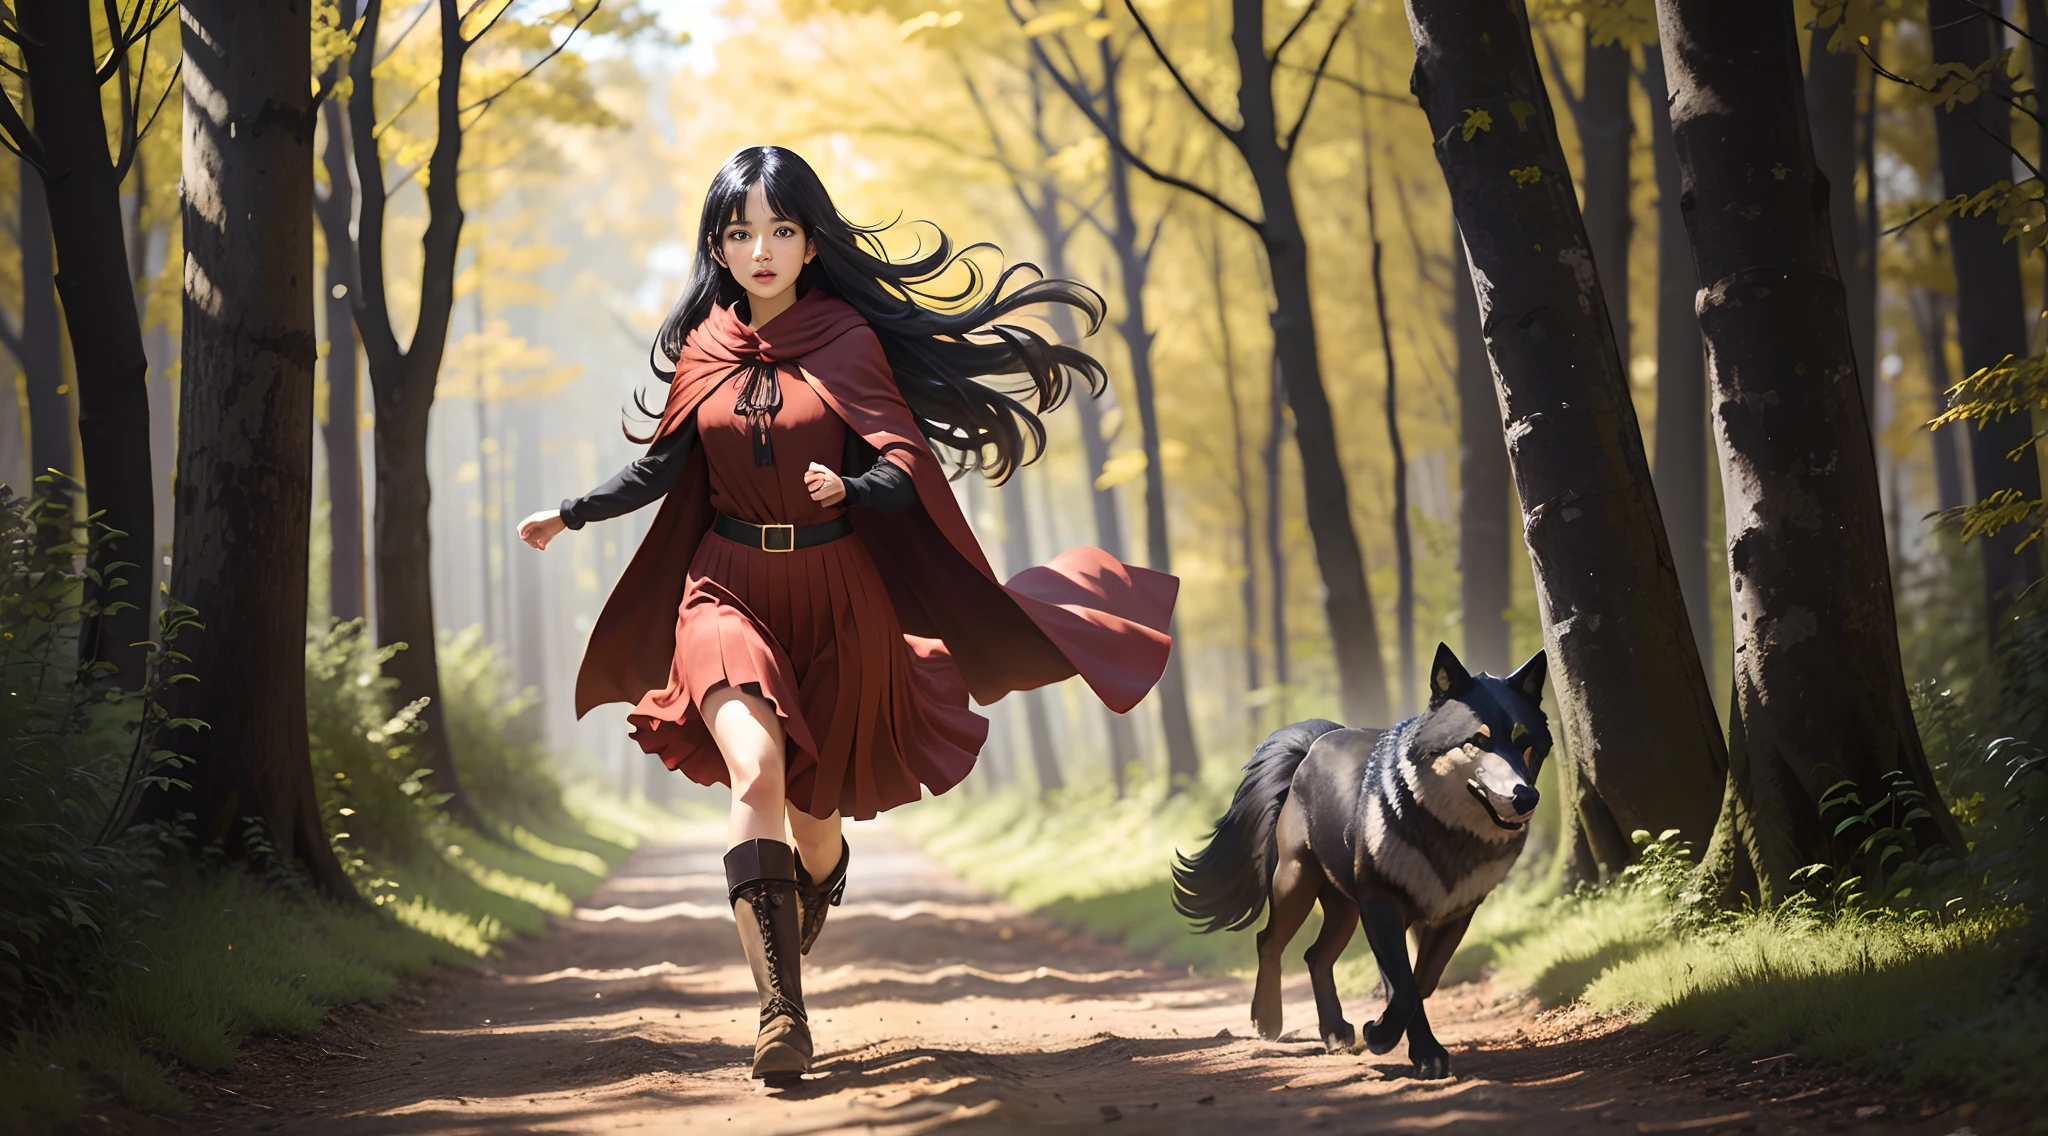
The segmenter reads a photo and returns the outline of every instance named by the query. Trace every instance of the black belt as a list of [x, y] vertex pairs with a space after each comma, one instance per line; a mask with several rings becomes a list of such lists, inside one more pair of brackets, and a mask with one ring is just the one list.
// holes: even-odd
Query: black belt
[[784, 524], [770, 525], [756, 525], [719, 513], [714, 519], [713, 530], [718, 536], [767, 552], [784, 553], [831, 542], [852, 534], [854, 530], [850, 517], [844, 516], [826, 522], [801, 526]]

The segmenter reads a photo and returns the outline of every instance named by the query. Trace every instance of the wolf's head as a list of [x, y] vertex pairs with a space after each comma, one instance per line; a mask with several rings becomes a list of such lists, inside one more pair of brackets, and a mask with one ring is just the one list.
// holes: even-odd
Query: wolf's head
[[1416, 721], [1407, 751], [1417, 782], [1428, 781], [1439, 793], [1463, 791], [1471, 798], [1463, 807], [1475, 831], [1490, 825], [1512, 832], [1524, 829], [1540, 798], [1533, 782], [1553, 743], [1540, 702], [1547, 671], [1546, 655], [1539, 651], [1510, 676], [1470, 675], [1449, 647], [1440, 643], [1429, 673], [1430, 700], [1428, 710]]

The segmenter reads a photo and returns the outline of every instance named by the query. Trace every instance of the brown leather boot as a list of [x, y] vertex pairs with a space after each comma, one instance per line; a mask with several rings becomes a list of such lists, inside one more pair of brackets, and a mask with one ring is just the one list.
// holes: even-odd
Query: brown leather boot
[[829, 908], [841, 904], [847, 879], [847, 865], [850, 858], [850, 849], [843, 837], [841, 851], [836, 865], [823, 879], [814, 882], [799, 858], [795, 871], [801, 930], [801, 953], [807, 955], [820, 933]]
[[726, 853], [724, 864], [740, 940], [762, 1001], [752, 1076], [773, 1086], [794, 1083], [809, 1069], [813, 1048], [801, 990], [795, 855], [789, 845], [774, 840], [758, 839], [741, 843]]

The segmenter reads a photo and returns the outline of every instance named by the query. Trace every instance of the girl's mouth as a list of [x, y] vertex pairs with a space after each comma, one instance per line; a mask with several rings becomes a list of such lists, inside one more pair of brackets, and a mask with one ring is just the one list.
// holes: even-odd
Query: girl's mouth
[[770, 270], [764, 270], [753, 272], [753, 278], [759, 281], [771, 281], [776, 277], [776, 273]]

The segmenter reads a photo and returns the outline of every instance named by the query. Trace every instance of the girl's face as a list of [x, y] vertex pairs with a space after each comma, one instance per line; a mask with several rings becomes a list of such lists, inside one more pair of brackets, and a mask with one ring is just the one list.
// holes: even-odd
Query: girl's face
[[792, 292], [802, 267], [815, 256], [815, 248], [800, 223], [775, 215], [761, 183], [755, 182], [747, 195], [742, 216], [727, 222], [719, 236], [716, 256], [754, 301], [754, 309], [759, 312], [764, 301], [773, 304]]

